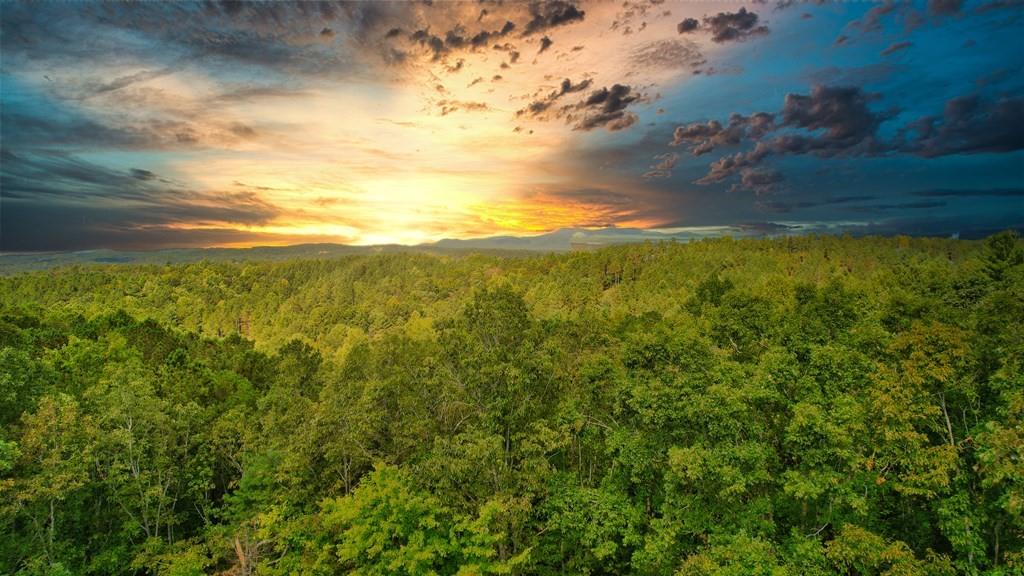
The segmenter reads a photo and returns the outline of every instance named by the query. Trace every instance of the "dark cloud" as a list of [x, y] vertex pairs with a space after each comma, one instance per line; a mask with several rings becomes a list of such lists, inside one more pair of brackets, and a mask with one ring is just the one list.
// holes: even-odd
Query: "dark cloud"
[[37, 104], [35, 108], [6, 105], [0, 108], [0, 124], [5, 145], [17, 147], [49, 146], [59, 138], [62, 145], [68, 147], [89, 147], [139, 149], [162, 147], [169, 142], [166, 137], [143, 126], [133, 127], [111, 127], [84, 116]]
[[517, 63], [521, 55], [514, 45], [507, 43], [502, 44], [495, 44], [493, 47], [494, 50], [507, 52], [509, 56], [509, 62], [502, 62], [501, 67], [503, 69], [507, 69], [511, 67], [511, 64]]
[[502, 28], [496, 31], [481, 31], [474, 35], [470, 40], [470, 44], [475, 48], [482, 48], [489, 44], [492, 40], [506, 36], [515, 29], [515, 24], [510, 21], [506, 21]]
[[574, 84], [567, 78], [561, 82], [556, 94], [559, 96], [572, 93], [580, 92], [588, 88], [592, 82], [589, 78]]
[[426, 29], [421, 29], [413, 32], [409, 35], [409, 40], [420, 45], [428, 48], [433, 54], [433, 59], [438, 59], [451, 49], [445, 45], [445, 41], [441, 38], [432, 34]]
[[271, 69], [309, 75], [347, 70], [350, 66], [341, 55], [331, 51], [329, 47], [322, 44], [293, 44], [273, 35], [249, 29], [196, 31], [186, 46], [193, 52], [193, 58], [205, 60], [207, 64], [230, 65], [240, 63]]
[[577, 109], [582, 110], [582, 116], [575, 124], [574, 129], [587, 131], [599, 127], [603, 127], [610, 131], [622, 130], [631, 126], [639, 119], [636, 115], [626, 110], [629, 105], [641, 99], [642, 96], [633, 91], [629, 85], [614, 84], [611, 88], [605, 88], [592, 92], [589, 97], [577, 105]]
[[282, 213], [278, 208], [261, 199], [252, 190], [199, 192], [180, 187], [150, 171], [136, 168], [123, 172], [84, 161], [71, 154], [51, 152], [15, 153], [5, 148], [0, 154], [0, 188], [3, 192], [0, 250], [46, 250], [141, 246], [154, 248], [146, 238], [149, 233], [165, 232], [181, 224], [204, 227], [264, 224]]
[[[359, 69], [350, 54], [323, 40], [336, 30], [335, 24], [345, 29], [347, 38], [363, 38], [363, 28], [381, 22], [385, 13], [397, 11], [391, 7], [344, 7], [336, 11], [337, 21], [328, 20], [314, 2], [245, 2], [227, 10], [217, 3], [180, 2], [80, 3], [4, 4], [4, 16], [0, 21], [0, 45], [5, 57], [5, 64], [21, 63], [58, 67], [72, 66], [80, 62], [101, 61], [129, 50], [135, 61], [175, 61], [216, 71], [241, 65], [258, 67], [301, 76], [345, 75]], [[87, 82], [107, 92], [160, 75], [171, 73], [174, 69], [154, 69], [123, 77]]]
[[664, 153], [654, 157], [658, 162], [650, 166], [649, 170], [642, 175], [643, 179], [669, 178], [672, 174], [672, 170], [675, 166], [680, 156], [675, 153]]
[[[711, 151], [717, 146], [756, 142], [752, 150], [723, 157], [711, 164], [708, 173], [696, 182], [702, 184], [721, 182], [738, 173], [743, 174], [756, 166], [769, 155], [812, 154], [822, 157], [866, 155], [879, 153], [884, 150], [875, 137], [879, 125], [895, 112], [877, 113], [871, 110], [868, 103], [875, 98], [856, 87], [833, 87], [817, 86], [809, 95], [789, 94], [785, 97], [783, 108], [778, 114], [757, 113], [750, 116], [732, 115], [728, 125], [724, 126], [715, 121], [685, 125], [676, 129], [670, 145], [691, 144], [690, 152], [696, 156]], [[780, 135], [770, 138], [766, 136], [781, 129], [788, 129]], [[755, 171], [750, 177], [755, 179], [760, 177]]]
[[914, 45], [912, 44], [914, 43], [907, 41], [900, 42], [894, 43], [889, 46], [880, 53], [881, 56], [885, 56], [908, 48]]
[[762, 159], [770, 154], [770, 148], [766, 147], [759, 142], [753, 151], [726, 156], [712, 163], [707, 174], [694, 182], [698, 184], [709, 184], [721, 182], [742, 171], [756, 166]]
[[929, 116], [910, 123], [904, 128], [903, 141], [899, 146], [903, 151], [925, 157], [935, 157], [954, 154], [1002, 153], [1024, 149], [1024, 98], [1004, 98], [997, 100], [984, 100], [976, 95], [953, 98], [947, 102], [942, 116]]
[[135, 168], [132, 168], [130, 171], [131, 176], [139, 180], [147, 181], [148, 180], [152, 180], [157, 178], [156, 174], [148, 170]]
[[[856, 32], [863, 35], [877, 33], [883, 29], [888, 23], [902, 23], [904, 36], [922, 25], [927, 21], [925, 13], [916, 9], [914, 3], [903, 0], [885, 0], [873, 7], [860, 18], [849, 22], [846, 27], [848, 35]], [[951, 14], [950, 10], [956, 5], [962, 3], [962, 0], [938, 0], [933, 3], [937, 5], [929, 9], [933, 15]], [[844, 41], [840, 42], [837, 38], [836, 46], [847, 42], [851, 39], [845, 35], [839, 38]], [[935, 9], [941, 11], [936, 13]], [[956, 7], [957, 12], [960, 7]]]
[[[427, 49], [430, 53], [433, 60], [438, 60], [452, 52], [482, 49], [511, 33], [516, 27], [512, 21], [508, 21], [498, 30], [482, 30], [474, 34], [470, 35], [462, 25], [458, 25], [444, 33], [443, 37], [433, 34], [428, 27], [413, 31], [408, 36], [409, 41]], [[395, 28], [390, 30], [386, 37], [393, 38], [400, 34], [400, 29]], [[392, 34], [397, 30], [399, 30], [398, 34]]]
[[711, 32], [712, 40], [717, 43], [723, 43], [733, 41], [742, 41], [754, 36], [768, 34], [768, 27], [757, 25], [759, 19], [757, 14], [746, 10], [743, 6], [736, 13], [722, 12], [702, 19], [704, 26]]
[[758, 139], [766, 133], [774, 129], [774, 115], [766, 113], [757, 113], [750, 116], [745, 116], [738, 114], [732, 114], [729, 119], [728, 124], [724, 126], [716, 120], [709, 121], [705, 123], [693, 123], [676, 128], [673, 134], [673, 139], [670, 145], [677, 146], [685, 144], [691, 144], [690, 151], [695, 157], [712, 151], [719, 146], [738, 144], [749, 138]]
[[747, 168], [740, 171], [741, 176], [740, 183], [732, 185], [729, 192], [748, 191], [754, 192], [755, 195], [760, 196], [776, 192], [784, 179], [783, 175], [778, 171], [767, 169], [753, 169]]
[[812, 149], [824, 151], [831, 150], [845, 150], [872, 138], [878, 126], [886, 116], [870, 111], [868, 103], [876, 98], [864, 92], [858, 87], [835, 87], [817, 86], [809, 95], [789, 94], [785, 97], [782, 113], [783, 126], [815, 131], [822, 130], [824, 134], [814, 138], [809, 143]]
[[94, 94], [100, 94], [114, 91], [138, 83], [166, 76], [177, 71], [180, 67], [176, 66], [157, 70], [143, 71], [129, 75], [120, 77], [110, 81], [101, 83], [91, 87], [90, 93]]
[[691, 18], [687, 18], [677, 24], [677, 33], [682, 34], [696, 31], [700, 27], [700, 23], [697, 19]]
[[703, 17], [702, 21], [692, 18], [687, 18], [679, 22], [676, 28], [678, 34], [687, 34], [699, 31], [705, 31], [711, 34], [712, 41], [719, 43], [738, 41], [743, 41], [749, 38], [768, 34], [769, 30], [765, 25], [758, 25], [759, 17], [756, 13], [748, 11], [742, 6], [737, 12], [720, 12], [714, 15]]
[[549, 37], [545, 36], [541, 38], [540, 47], [538, 51], [538, 54], [542, 53], [549, 49], [553, 45], [553, 41]]
[[130, 219], [136, 213], [116, 207], [70, 206], [24, 202], [10, 202], [5, 205], [4, 213], [0, 215], [0, 251], [22, 252], [88, 250], [92, 249], [149, 250], [192, 247], [197, 248], [238, 243], [257, 243], [276, 244], [282, 241], [309, 242], [309, 237], [288, 237], [222, 227], [184, 228], [172, 225], [151, 224], [139, 225], [131, 224]]
[[986, 13], [994, 10], [1007, 9], [1018, 9], [1024, 6], [1024, 0], [993, 0], [977, 7], [975, 11], [980, 14]]
[[41, 97], [28, 102], [6, 103], [0, 109], [0, 128], [4, 145], [16, 149], [41, 148], [57, 148], [65, 150], [118, 149], [129, 150], [167, 150], [228, 145], [260, 138], [260, 132], [254, 127], [237, 123], [224, 123], [216, 119], [205, 119], [191, 115], [182, 115], [180, 120], [173, 115], [137, 117], [129, 114], [109, 114], [87, 116], [73, 108]]
[[546, 30], [575, 22], [582, 21], [585, 16], [585, 12], [579, 9], [575, 4], [561, 0], [543, 2], [535, 1], [530, 3], [529, 10], [531, 18], [526, 25], [522, 36], [526, 36], [546, 31]]
[[878, 138], [879, 126], [896, 115], [896, 110], [879, 112], [872, 110], [868, 103], [878, 98], [855, 87], [833, 87], [817, 86], [809, 95], [791, 94], [786, 96], [783, 108], [777, 115], [759, 113], [748, 117], [734, 114], [725, 126], [714, 120], [703, 123], [693, 123], [677, 127], [670, 145], [690, 145], [690, 152], [696, 156], [712, 151], [719, 146], [754, 142], [752, 149], [719, 158], [710, 165], [707, 174], [695, 182], [702, 184], [722, 182], [736, 174], [741, 174], [740, 188], [759, 190], [778, 182], [762, 180], [764, 175], [754, 169], [768, 156], [811, 154], [820, 157], [878, 156], [893, 153], [911, 154], [923, 157], [934, 157], [955, 154], [1003, 153], [1024, 149], [1024, 98], [1004, 98], [992, 101], [973, 96], [955, 98], [947, 102], [943, 115], [925, 117], [904, 126], [892, 140]]
[[609, 131], [621, 130], [631, 126], [637, 122], [638, 118], [635, 114], [626, 110], [629, 105], [644, 100], [644, 96], [634, 91], [627, 85], [616, 84], [609, 88], [605, 87], [592, 92], [584, 99], [574, 104], [568, 104], [555, 108], [554, 103], [567, 94], [586, 90], [591, 84], [590, 79], [574, 84], [566, 78], [557, 90], [553, 91], [543, 98], [533, 101], [525, 108], [518, 111], [517, 116], [529, 116], [539, 118], [562, 118], [576, 130], [588, 131], [602, 126]]
[[885, 0], [872, 8], [860, 18], [849, 23], [849, 27], [860, 31], [864, 33], [881, 30], [882, 22], [891, 15], [897, 15], [904, 11], [907, 7], [904, 2], [900, 2], [895, 0]]
[[536, 117], [547, 111], [553, 105], [555, 101], [567, 94], [579, 92], [585, 90], [591, 86], [592, 82], [589, 78], [574, 84], [570, 79], [566, 78], [561, 83], [557, 89], [549, 93], [546, 97], [532, 102], [525, 108], [517, 111], [517, 116], [527, 115]]

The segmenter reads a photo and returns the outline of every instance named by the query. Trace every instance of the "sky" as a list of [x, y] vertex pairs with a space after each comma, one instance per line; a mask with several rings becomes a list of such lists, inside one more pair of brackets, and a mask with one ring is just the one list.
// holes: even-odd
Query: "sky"
[[1019, 0], [932, 0], [925, 2], [699, 2], [660, 0], [553, 2], [66, 2], [0, 3], [0, 251], [32, 251], [274, 245], [316, 242], [416, 244], [450, 238], [537, 234], [567, 227], [677, 230], [737, 227], [769, 233], [808, 232], [979, 236], [1024, 225], [1024, 4]]

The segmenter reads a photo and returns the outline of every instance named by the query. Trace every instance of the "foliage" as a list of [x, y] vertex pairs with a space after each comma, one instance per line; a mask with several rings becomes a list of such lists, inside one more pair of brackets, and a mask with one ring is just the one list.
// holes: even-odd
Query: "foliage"
[[1024, 572], [1024, 250], [1014, 233], [1001, 233], [983, 242], [833, 237], [631, 245], [584, 253], [524, 257], [385, 254], [284, 262], [207, 262], [172, 266], [70, 267], [0, 278], [0, 573], [27, 575], [558, 575], [1010, 575]]

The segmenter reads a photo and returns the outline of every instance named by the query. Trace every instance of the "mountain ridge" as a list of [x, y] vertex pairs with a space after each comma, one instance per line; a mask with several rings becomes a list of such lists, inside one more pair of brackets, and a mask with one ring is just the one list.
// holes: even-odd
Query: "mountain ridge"
[[[478, 251], [491, 253], [522, 254], [591, 250], [614, 245], [650, 241], [668, 241], [685, 242], [726, 236], [750, 238], [812, 233], [829, 233], [828, 229], [814, 228], [772, 222], [733, 225], [652, 229], [607, 227], [603, 228], [564, 227], [548, 232], [528, 236], [500, 235], [465, 239], [449, 238], [413, 245], [391, 244], [357, 245], [334, 243], [307, 243], [278, 246], [181, 248], [169, 248], [154, 250], [120, 250], [105, 248], [71, 251], [27, 252], [0, 252], [0, 275], [72, 265], [147, 264], [159, 265], [189, 263], [200, 261], [274, 261], [327, 258], [374, 253], [415, 252], [454, 254]], [[847, 233], [849, 229], [832, 230]]]

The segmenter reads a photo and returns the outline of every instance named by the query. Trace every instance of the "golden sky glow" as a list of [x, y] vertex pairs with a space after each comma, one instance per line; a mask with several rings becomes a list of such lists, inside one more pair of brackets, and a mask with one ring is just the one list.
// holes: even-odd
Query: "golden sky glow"
[[857, 225], [859, 231], [983, 234], [1018, 224], [1021, 211], [1005, 210], [1006, 199], [1020, 198], [1021, 104], [1020, 55], [1004, 48], [1017, 41], [1012, 4], [991, 0], [939, 3], [698, 2], [666, 0], [385, 1], [159, 2], [44, 2], [3, 4], [0, 73], [0, 251], [225, 246], [319, 242], [416, 244], [447, 238], [534, 234], [565, 227], [671, 228], [708, 226], [776, 233]]
[[[557, 162], [559, 154], [593, 135], [561, 121], [516, 114], [532, 101], [557, 89], [563, 80], [591, 83], [579, 96], [623, 82], [642, 95], [641, 106], [657, 107], [658, 91], [682, 81], [693, 72], [685, 63], [666, 62], [637, 66], [637, 54], [661, 41], [678, 42], [675, 22], [704, 8], [675, 2], [670, 9], [656, 6], [646, 20], [659, 23], [629, 34], [608, 26], [622, 16], [619, 4], [600, 3], [588, 6], [585, 20], [530, 36], [510, 39], [521, 56], [512, 64], [508, 50], [463, 50], [435, 58], [428, 49], [413, 45], [405, 62], [375, 66], [373, 73], [301, 75], [283, 89], [237, 94], [237, 86], [186, 59], [167, 64], [126, 57], [100, 63], [89, 73], [134, 80], [122, 88], [94, 94], [79, 101], [80, 111], [93, 117], [189, 123], [188, 139], [202, 145], [199, 152], [149, 156], [144, 168], [191, 189], [250, 195], [250, 199], [276, 208], [272, 220], [244, 225], [224, 220], [177, 224], [178, 229], [233, 227], [259, 235], [229, 243], [235, 245], [293, 242], [296, 238], [353, 243], [419, 243], [449, 237], [541, 232], [567, 226], [657, 225], [657, 218], [637, 216], [643, 180], [629, 181], [631, 201], [610, 206], [598, 202], [560, 198], [553, 191], [608, 187], [608, 181]], [[438, 33], [461, 24], [470, 31], [498, 29], [509, 17], [529, 18], [524, 4], [516, 9], [524, 14], [481, 16], [477, 3], [450, 3], [442, 10], [420, 10], [412, 21]], [[375, 55], [362, 47], [357, 50], [340, 34], [327, 40], [312, 34], [292, 41], [325, 44], [359, 62], [371, 62]], [[52, 77], [75, 78], [77, 71], [50, 67], [29, 77], [44, 88]], [[553, 41], [552, 47], [539, 54], [542, 36]], [[707, 41], [700, 47], [706, 58], [715, 50]], [[641, 18], [628, 23], [638, 29]]]

